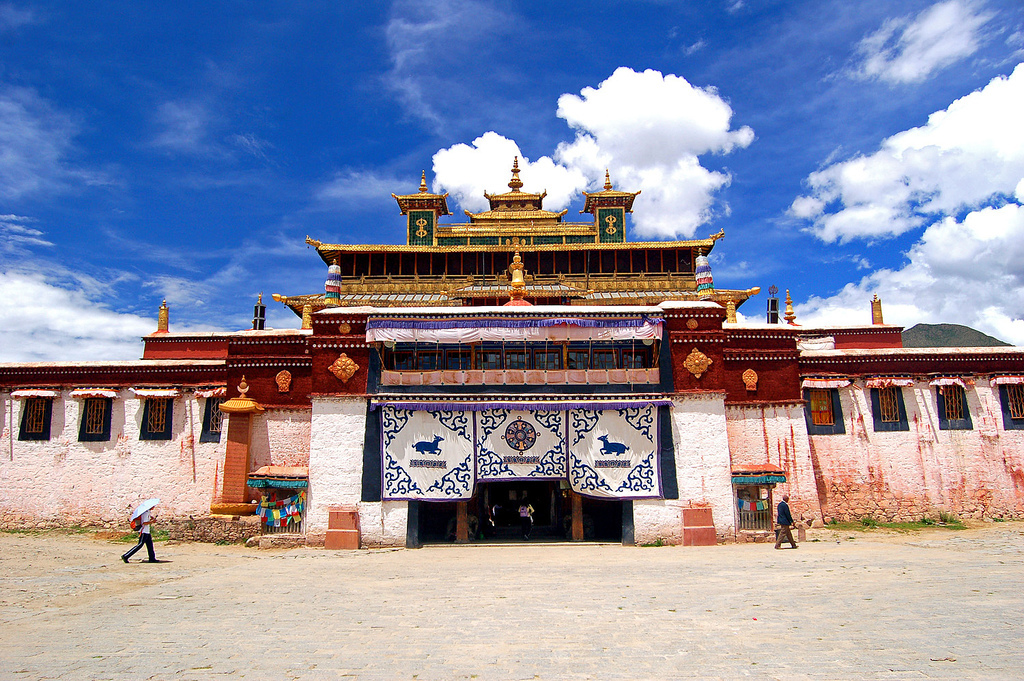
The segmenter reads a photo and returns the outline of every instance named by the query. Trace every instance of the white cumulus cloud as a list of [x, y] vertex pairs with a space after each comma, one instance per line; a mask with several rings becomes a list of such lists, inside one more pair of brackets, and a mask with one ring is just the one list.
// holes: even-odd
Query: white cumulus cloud
[[797, 307], [798, 321], [805, 324], [836, 324], [867, 323], [870, 317], [868, 300], [876, 294], [883, 300], [885, 322], [907, 326], [919, 323], [958, 323], [967, 325], [1016, 345], [1024, 345], [1024, 188], [1023, 179], [1016, 187], [1016, 200], [999, 207], [987, 207], [969, 212], [962, 220], [946, 217], [930, 225], [907, 253], [909, 263], [897, 270], [878, 270], [857, 283], [849, 284], [835, 296], [824, 298], [813, 297], [805, 304]]
[[52, 283], [42, 274], [30, 272], [0, 272], [0, 328], [4, 328], [4, 342], [0, 348], [0, 361], [66, 361], [103, 359], [110, 360], [138, 359], [142, 353], [141, 337], [156, 330], [156, 320], [129, 314], [117, 313], [106, 308], [97, 297], [89, 295], [81, 288], [59, 286]]
[[956, 100], [948, 108], [931, 114], [926, 125], [904, 131], [884, 140], [876, 152], [830, 165], [808, 176], [809, 194], [796, 199], [789, 210], [793, 216], [812, 221], [810, 230], [825, 242], [894, 236], [965, 209], [978, 208], [1000, 195], [1009, 195], [1024, 175], [1024, 124], [1020, 121], [1024, 105], [1024, 64], [1020, 65], [1007, 77], [997, 77], [980, 90]]
[[893, 83], [911, 83], [923, 81], [937, 71], [973, 54], [979, 49], [981, 28], [994, 17], [984, 10], [981, 3], [964, 0], [946, 0], [935, 4], [913, 17], [904, 17], [888, 20], [875, 32], [863, 39], [857, 49], [860, 62], [856, 74], [865, 78], [876, 78]]
[[574, 196], [587, 186], [587, 179], [580, 169], [559, 164], [545, 156], [533, 161], [524, 157], [515, 142], [492, 131], [488, 132], [474, 140], [471, 145], [457, 144], [437, 152], [432, 159], [437, 189], [448, 191], [464, 209], [476, 212], [484, 211], [490, 206], [484, 196], [485, 191], [492, 194], [507, 192], [514, 157], [519, 157], [520, 178], [523, 182], [523, 191], [538, 193], [542, 191], [549, 192], [543, 204], [546, 209], [559, 210], [566, 207]]
[[[715, 193], [731, 180], [727, 174], [702, 167], [699, 156], [710, 153], [724, 154], [749, 145], [755, 137], [749, 126], [731, 130], [732, 109], [714, 88], [697, 88], [681, 77], [652, 70], [641, 72], [621, 67], [595, 88], [587, 87], [578, 94], [564, 94], [559, 98], [557, 113], [577, 132], [574, 141], [560, 144], [551, 156], [520, 162], [525, 191], [548, 190], [545, 208], [565, 208], [584, 188], [598, 189], [603, 184], [605, 168], [610, 169], [616, 188], [642, 192], [643, 209], [634, 215], [633, 230], [638, 236], [650, 238], [688, 237], [715, 215]], [[512, 157], [521, 154], [516, 142], [491, 131], [474, 140], [472, 145], [457, 144], [434, 155], [436, 189], [449, 191], [466, 209], [479, 210], [486, 207], [483, 191], [505, 191]]]

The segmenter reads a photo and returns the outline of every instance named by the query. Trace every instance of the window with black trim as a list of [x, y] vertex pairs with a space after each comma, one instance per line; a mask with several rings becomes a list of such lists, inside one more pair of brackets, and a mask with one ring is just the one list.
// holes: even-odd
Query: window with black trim
[[42, 441], [50, 439], [50, 428], [52, 413], [52, 398], [43, 398], [36, 397], [25, 399], [22, 408], [19, 436], [19, 441]]
[[896, 386], [878, 388], [871, 388], [870, 395], [874, 428], [875, 432], [909, 431], [909, 425], [901, 388]]
[[500, 350], [496, 349], [480, 349], [477, 354], [480, 369], [485, 370], [498, 370], [502, 369], [502, 354]]
[[466, 349], [448, 350], [445, 353], [445, 368], [450, 371], [465, 370], [470, 370], [472, 367], [472, 354], [470, 350]]
[[559, 349], [550, 350], [534, 350], [534, 368], [538, 370], [558, 370], [562, 369], [562, 351]]
[[809, 435], [846, 434], [838, 388], [804, 388], [805, 418]]
[[589, 357], [589, 352], [585, 350], [574, 350], [570, 349], [567, 354], [568, 365], [568, 369], [573, 370], [587, 370], [590, 368]]
[[112, 404], [112, 398], [97, 397], [93, 398], [85, 398], [82, 402], [82, 412], [79, 436], [79, 441], [110, 441], [110, 435]]
[[628, 369], [639, 368], [648, 368], [650, 364], [648, 351], [644, 349], [622, 349], [622, 368]]
[[615, 350], [594, 350], [592, 353], [592, 368], [596, 370], [608, 370], [617, 368], [616, 354]]
[[139, 440], [170, 440], [172, 435], [173, 407], [173, 398], [145, 398]]
[[504, 368], [507, 370], [525, 370], [527, 367], [527, 354], [525, 350], [506, 350], [504, 356]]
[[1008, 384], [999, 386], [1000, 399], [1002, 410], [1004, 430], [1024, 430], [1024, 384]]
[[205, 405], [202, 430], [200, 438], [200, 442], [220, 442], [222, 429], [223, 415], [219, 407], [225, 399], [212, 397], [205, 400]]
[[936, 386], [938, 418], [940, 430], [973, 430], [973, 425], [968, 407], [964, 387], [957, 385]]

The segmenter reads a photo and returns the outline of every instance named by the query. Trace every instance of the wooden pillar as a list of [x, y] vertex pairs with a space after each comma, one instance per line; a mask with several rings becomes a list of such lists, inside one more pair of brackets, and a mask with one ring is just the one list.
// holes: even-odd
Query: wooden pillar
[[571, 491], [572, 505], [572, 520], [571, 524], [572, 530], [572, 541], [581, 541], [584, 539], [583, 520], [582, 497], [577, 493]]
[[468, 502], [462, 501], [457, 503], [456, 538], [456, 543], [466, 543], [469, 541], [468, 520]]

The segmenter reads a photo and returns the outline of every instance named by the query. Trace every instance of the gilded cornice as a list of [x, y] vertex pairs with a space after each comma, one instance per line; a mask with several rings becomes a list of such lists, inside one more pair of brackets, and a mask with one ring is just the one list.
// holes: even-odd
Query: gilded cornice
[[498, 210], [491, 210], [480, 213], [472, 213], [468, 210], [463, 212], [474, 222], [486, 220], [497, 221], [552, 220], [557, 222], [568, 213], [568, 209], [556, 213], [551, 211], [541, 210]]
[[[488, 245], [416, 246], [401, 244], [327, 244], [306, 236], [306, 244], [315, 247], [326, 264], [333, 264], [333, 260], [337, 255], [351, 253], [434, 253], [457, 252], [509, 252], [513, 243]], [[633, 241], [613, 243], [541, 244], [517, 245], [521, 252], [529, 252], [605, 250], [636, 250], [703, 249], [705, 256], [709, 254], [716, 241], [724, 237], [724, 229], [719, 232], [704, 239], [665, 241]]]

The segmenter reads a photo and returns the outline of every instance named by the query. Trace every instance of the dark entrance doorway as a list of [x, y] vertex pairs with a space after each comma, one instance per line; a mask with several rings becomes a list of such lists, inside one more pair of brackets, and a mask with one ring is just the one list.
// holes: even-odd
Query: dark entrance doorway
[[[567, 541], [572, 538], [573, 494], [559, 481], [530, 481], [478, 483], [475, 496], [467, 502], [467, 528], [470, 542], [523, 542], [521, 521], [518, 510], [524, 499], [534, 508], [534, 523], [529, 542]], [[415, 513], [410, 512], [410, 519], [416, 529], [416, 540], [413, 545], [456, 542], [459, 504], [452, 502], [410, 502], [410, 507], [415, 506]], [[582, 497], [579, 501], [582, 512], [583, 541], [619, 542], [623, 539], [624, 504], [630, 504], [628, 516], [631, 523], [632, 511], [630, 502]]]
[[484, 482], [478, 485], [476, 497], [470, 502], [470, 512], [476, 514], [480, 521], [479, 537], [488, 540], [522, 540], [519, 510], [524, 501], [534, 508], [534, 520], [531, 541], [549, 539], [566, 539], [566, 533], [563, 518], [567, 517], [570, 511], [563, 502], [564, 495], [557, 481]]

